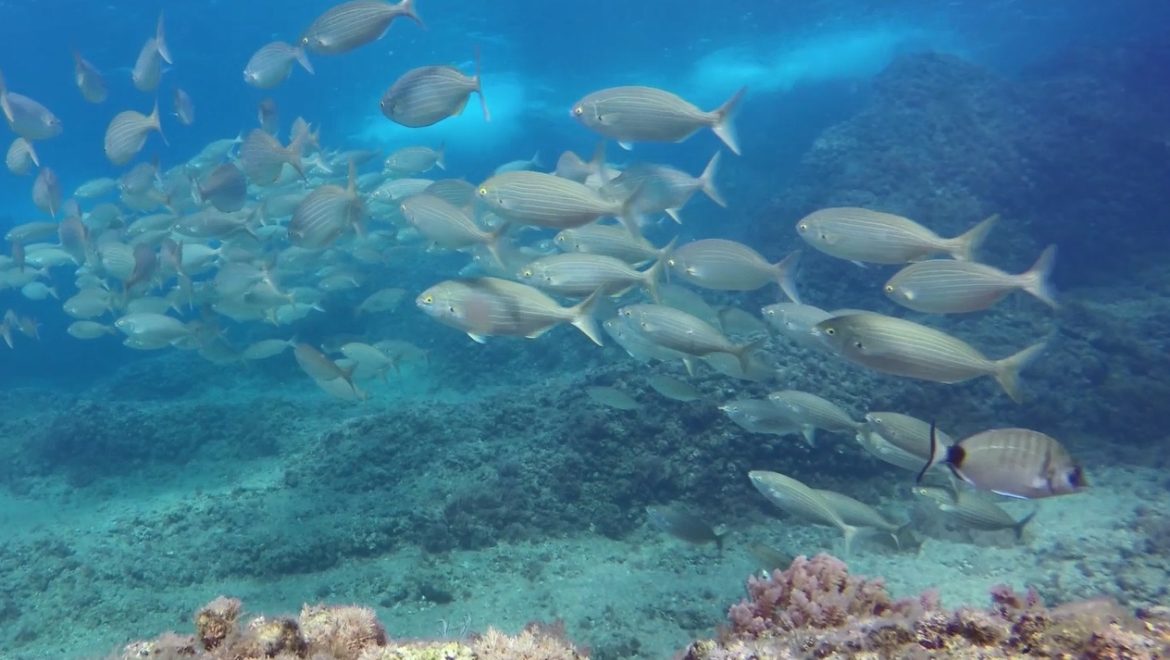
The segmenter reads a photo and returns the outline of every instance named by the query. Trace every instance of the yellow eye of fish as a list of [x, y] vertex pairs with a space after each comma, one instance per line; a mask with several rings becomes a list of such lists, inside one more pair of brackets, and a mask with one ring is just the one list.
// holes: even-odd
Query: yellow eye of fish
[[672, 267], [673, 267], [677, 264], [676, 263], [675, 259], [672, 258], [667, 260], [667, 264]]
[[477, 191], [479, 196], [483, 197], [487, 196], [488, 192], [487, 188], [485, 187], [481, 187]]
[[432, 304], [433, 302], [433, 296], [429, 295], [428, 295], [423, 298], [423, 302], [426, 304]]
[[528, 278], [532, 277], [533, 273], [530, 269], [527, 269], [523, 271], [522, 275], [523, 277]]

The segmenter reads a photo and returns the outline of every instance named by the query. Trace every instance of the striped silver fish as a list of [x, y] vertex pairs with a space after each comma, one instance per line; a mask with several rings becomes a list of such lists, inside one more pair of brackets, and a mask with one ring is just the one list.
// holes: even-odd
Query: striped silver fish
[[688, 313], [665, 305], [637, 304], [621, 308], [618, 314], [636, 327], [648, 338], [661, 346], [694, 356], [701, 357], [716, 353], [726, 353], [736, 357], [745, 373], [752, 369], [751, 354], [763, 344], [763, 339], [741, 344], [732, 343], [719, 329]]
[[0, 73], [0, 112], [8, 122], [9, 126], [17, 135], [31, 141], [49, 139], [62, 133], [62, 124], [59, 118], [46, 107], [32, 98], [8, 90], [4, 77]]
[[837, 527], [843, 533], [844, 539], [845, 555], [850, 554], [853, 540], [861, 529], [853, 525], [847, 524], [837, 512], [820, 493], [794, 478], [779, 473], [767, 471], [751, 471], [748, 476], [754, 487], [771, 503], [789, 513], [810, 522]]
[[73, 48], [74, 70], [74, 81], [86, 102], [97, 104], [104, 102], [108, 96], [108, 90], [103, 75], [94, 65], [83, 58], [79, 51]]
[[766, 399], [739, 399], [727, 402], [718, 407], [731, 421], [748, 432], [781, 436], [797, 433], [799, 428], [786, 414]]
[[384, 170], [398, 176], [416, 176], [436, 167], [445, 171], [446, 167], [444, 158], [445, 152], [445, 145], [441, 144], [436, 150], [425, 146], [412, 146], [399, 149], [391, 153], [384, 162]]
[[195, 182], [192, 186], [192, 193], [198, 203], [208, 202], [221, 212], [231, 212], [239, 210], [244, 206], [247, 196], [247, 182], [243, 172], [234, 163], [224, 163], [213, 170], [200, 182]]
[[32, 143], [22, 137], [18, 137], [13, 140], [6, 153], [5, 163], [9, 171], [14, 174], [20, 176], [26, 175], [33, 166], [40, 166], [38, 156]]
[[484, 119], [490, 122], [490, 114], [482, 89], [478, 55], [476, 56], [476, 74], [468, 76], [452, 66], [426, 66], [413, 69], [402, 75], [384, 92], [379, 105], [384, 116], [400, 125], [415, 128], [433, 125], [447, 118], [461, 114], [472, 92], [479, 96]]
[[634, 398], [627, 393], [617, 388], [605, 386], [590, 386], [585, 388], [586, 395], [594, 402], [607, 407], [626, 411], [639, 409], [641, 406]]
[[918, 312], [947, 314], [972, 312], [987, 309], [1012, 292], [1018, 290], [1025, 291], [1053, 308], [1057, 306], [1049, 280], [1056, 253], [1056, 246], [1048, 246], [1028, 271], [1014, 275], [990, 266], [973, 262], [948, 260], [928, 260], [909, 265], [894, 275], [884, 286], [884, 293], [896, 303]]
[[416, 297], [416, 305], [425, 313], [440, 322], [466, 332], [473, 340], [482, 343], [486, 336], [498, 335], [537, 338], [556, 325], [569, 322], [598, 345], [604, 345], [592, 314], [601, 296], [599, 291], [575, 306], [563, 307], [538, 289], [519, 283], [491, 277], [464, 280], [447, 280], [429, 288]]
[[777, 303], [761, 308], [761, 314], [767, 323], [781, 334], [804, 348], [823, 350], [825, 346], [812, 331], [816, 324], [833, 316], [834, 314], [814, 306], [800, 303]]
[[304, 177], [304, 170], [301, 160], [301, 140], [295, 139], [288, 147], [284, 147], [275, 137], [261, 129], [253, 129], [244, 140], [240, 147], [238, 162], [251, 183], [260, 186], [271, 185], [277, 181], [285, 164], [289, 165]]
[[943, 449], [938, 441], [937, 432], [932, 428], [931, 456], [919, 476], [919, 481], [929, 468], [942, 464], [948, 466], [955, 475], [976, 488], [1005, 496], [1026, 499], [1034, 499], [1078, 492], [1087, 486], [1081, 466], [1075, 462], [1061, 443], [1054, 438], [1038, 431], [1020, 428], [993, 429], [973, 435]]
[[32, 199], [36, 207], [54, 217], [62, 204], [62, 193], [59, 179], [53, 169], [47, 166], [39, 170], [32, 187]]
[[175, 88], [173, 95], [173, 113], [182, 125], [189, 126], [195, 122], [195, 109], [193, 101], [189, 94], [184, 90], [180, 88]]
[[709, 127], [734, 154], [740, 154], [732, 117], [747, 88], [742, 88], [716, 110], [704, 111], [673, 93], [656, 88], [641, 86], [626, 86], [604, 89], [591, 93], [573, 104], [570, 114], [585, 126], [604, 136], [619, 141], [626, 149], [633, 142], [682, 142], [704, 127]]
[[647, 381], [651, 388], [664, 397], [681, 402], [689, 402], [702, 399], [702, 395], [693, 385], [672, 377], [660, 374], [654, 374], [647, 377]]
[[795, 423], [799, 425], [803, 436], [811, 446], [815, 443], [816, 430], [821, 429], [836, 433], [855, 433], [863, 424], [852, 419], [848, 413], [838, 405], [819, 396], [806, 392], [794, 390], [784, 390], [769, 394], [768, 400], [782, 410]]
[[679, 212], [697, 191], [701, 191], [718, 205], [726, 207], [727, 203], [717, 189], [714, 182], [721, 153], [716, 151], [699, 177], [694, 177], [682, 171], [669, 166], [648, 164], [632, 164], [600, 188], [602, 193], [614, 198], [627, 198], [641, 189], [645, 190], [639, 201], [639, 212], [648, 214], [664, 212], [677, 223], [681, 224]]
[[547, 291], [570, 297], [584, 297], [600, 289], [607, 295], [619, 295], [638, 285], [644, 286], [654, 300], [658, 297], [657, 288], [663, 265], [661, 260], [644, 271], [638, 271], [625, 262], [613, 257], [584, 253], [567, 253], [543, 257], [528, 264], [518, 272], [518, 280]]
[[362, 225], [365, 215], [365, 208], [356, 188], [356, 169], [351, 162], [347, 188], [334, 185], [324, 185], [316, 188], [299, 203], [288, 226], [289, 241], [296, 246], [309, 249], [321, 249], [333, 243], [350, 227], [354, 227], [359, 234], [363, 233]]
[[[441, 179], [434, 182], [425, 188], [425, 193], [442, 199], [454, 206], [471, 211], [476, 197], [476, 189], [474, 185], [462, 179]], [[486, 219], [480, 218], [481, 223]]]
[[505, 173], [491, 177], [477, 187], [477, 193], [481, 201], [498, 214], [523, 224], [558, 229], [579, 227], [593, 222], [604, 216], [615, 216], [621, 220], [631, 235], [639, 235], [634, 197], [624, 200], [610, 200], [582, 184], [549, 174], [527, 171]]
[[163, 16], [160, 14], [156, 26], [156, 34], [145, 42], [140, 50], [131, 74], [133, 84], [139, 90], [145, 92], [153, 92], [158, 86], [162, 76], [162, 63], [173, 64], [173, 60], [166, 42]]
[[974, 254], [998, 218], [993, 215], [958, 237], [947, 239], [914, 221], [897, 215], [855, 207], [838, 207], [818, 210], [797, 221], [796, 228], [801, 238], [820, 251], [836, 257], [853, 261], [886, 264], [900, 264], [922, 260], [934, 254], [945, 253], [959, 260], [974, 260]]
[[671, 271], [685, 281], [707, 289], [733, 291], [752, 291], [773, 282], [778, 284], [783, 292], [794, 302], [800, 302], [795, 286], [793, 276], [800, 257], [799, 251], [793, 251], [782, 260], [773, 264], [753, 249], [741, 243], [723, 239], [702, 239], [685, 244], [673, 251], [666, 261]]
[[995, 531], [1011, 529], [1017, 541], [1021, 539], [1025, 526], [1032, 521], [1039, 510], [1038, 506], [1025, 516], [1018, 520], [997, 504], [972, 493], [962, 492], [953, 492], [945, 488], [926, 486], [919, 486], [912, 489], [913, 494], [933, 501], [941, 512], [965, 527], [981, 531]]
[[891, 520], [872, 506], [837, 491], [822, 489], [811, 489], [817, 494], [821, 496], [825, 501], [840, 517], [846, 524], [861, 528], [866, 528], [888, 533], [898, 547], [903, 548], [904, 543], [911, 545], [918, 545], [910, 532], [912, 522], [898, 523]]
[[992, 376], [1013, 400], [1021, 402], [1018, 373], [1044, 349], [1043, 341], [1006, 358], [991, 360], [966, 342], [940, 331], [909, 321], [874, 313], [858, 313], [832, 317], [816, 325], [814, 329], [823, 342], [841, 356], [853, 362], [881, 372], [940, 383], [958, 383], [982, 376]]
[[579, 227], [562, 230], [554, 237], [554, 242], [562, 251], [585, 253], [610, 256], [635, 265], [656, 260], [665, 253], [663, 249], [658, 248], [643, 237], [631, 235], [629, 231], [620, 226], [593, 223]]
[[485, 231], [463, 210], [438, 197], [425, 193], [408, 197], [402, 200], [400, 207], [403, 217], [426, 238], [443, 248], [457, 250], [479, 245], [486, 247], [496, 259], [502, 263], [502, 259], [499, 254], [499, 241], [506, 226], [495, 232]]
[[[858, 440], [864, 447], [880, 459], [903, 468], [918, 471], [930, 457], [931, 445], [931, 423], [900, 413], [884, 411], [870, 411], [865, 416], [865, 426], [858, 430]], [[944, 448], [954, 444], [954, 439], [943, 431], [935, 429], [939, 444]]]
[[104, 150], [107, 157], [114, 165], [121, 166], [131, 161], [144, 146], [148, 135], [152, 131], [157, 131], [162, 137], [158, 105], [156, 101], [151, 114], [147, 115], [131, 110], [120, 112], [109, 122], [104, 139]]
[[294, 62], [299, 63], [302, 68], [310, 74], [315, 72], [303, 49], [281, 41], [274, 41], [263, 46], [251, 56], [243, 71], [244, 81], [251, 86], [262, 89], [275, 88], [290, 76]]
[[397, 4], [378, 0], [351, 0], [331, 7], [315, 19], [301, 37], [299, 44], [318, 54], [329, 55], [342, 54], [379, 39], [387, 32], [394, 19], [404, 16], [412, 19], [422, 27], [423, 24], [414, 7], [414, 0], [403, 0]]
[[603, 321], [603, 329], [629, 356], [642, 363], [647, 363], [653, 361], [663, 361], [683, 360], [690, 373], [692, 369], [692, 358], [686, 354], [663, 347], [655, 343], [645, 336], [620, 316]]

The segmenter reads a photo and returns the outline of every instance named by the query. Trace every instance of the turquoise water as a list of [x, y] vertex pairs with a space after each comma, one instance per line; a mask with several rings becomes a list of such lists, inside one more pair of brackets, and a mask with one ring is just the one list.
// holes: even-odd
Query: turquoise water
[[[246, 85], [241, 72], [255, 50], [276, 38], [293, 43], [332, 3], [124, 3], [0, 4], [0, 67], [9, 95], [31, 98], [61, 120], [61, 135], [32, 141], [41, 167], [0, 172], [0, 227], [10, 233], [0, 265], [0, 306], [11, 345], [0, 344], [0, 658], [97, 658], [165, 630], [189, 631], [192, 612], [221, 593], [241, 598], [250, 612], [295, 613], [306, 601], [374, 606], [393, 637], [441, 637], [558, 618], [598, 658], [663, 658], [714, 631], [758, 564], [754, 543], [791, 555], [844, 551], [840, 531], [780, 511], [750, 485], [748, 470], [776, 471], [862, 500], [912, 528], [922, 547], [891, 547], [879, 538], [861, 539], [847, 558], [854, 573], [884, 576], [897, 596], [937, 587], [947, 605], [983, 603], [992, 584], [1034, 585], [1050, 603], [1106, 594], [1133, 608], [1166, 601], [1166, 431], [1159, 412], [1170, 394], [1166, 210], [1170, 169], [1170, 99], [1162, 82], [1170, 57], [1158, 31], [1166, 12], [1159, 3], [766, 3], [480, 4], [419, 0], [420, 25], [398, 17], [384, 36], [340, 55], [307, 52], [314, 75], [293, 63], [290, 77], [270, 91]], [[732, 117], [742, 154], [737, 156], [705, 125], [680, 143], [606, 140], [604, 177], [651, 162], [697, 176], [715, 152], [722, 153], [713, 181], [726, 208], [699, 192], [678, 211], [679, 225], [655, 207], [639, 214], [639, 230], [654, 247], [712, 238], [738, 241], [774, 264], [795, 249], [803, 255], [792, 276], [804, 302], [829, 311], [865, 309], [946, 331], [996, 359], [1043, 340], [1047, 349], [1022, 371], [1019, 404], [986, 376], [951, 384], [884, 373], [768, 323], [760, 308], [787, 299], [769, 280], [742, 291], [706, 286], [664, 262], [661, 282], [697, 294], [705, 308], [674, 290], [665, 300], [708, 322], [734, 345], [757, 341], [747, 379], [726, 351], [635, 355], [602, 330], [602, 347], [558, 320], [512, 336], [483, 324], [492, 296], [461, 300], [469, 326], [440, 322], [417, 299], [440, 281], [488, 275], [520, 280], [528, 262], [564, 251], [555, 229], [507, 214], [500, 267], [486, 251], [438, 245], [375, 190], [397, 178], [382, 163], [404, 146], [443, 147], [444, 165], [410, 177], [463, 180], [473, 196], [500, 164], [537, 157], [525, 167], [549, 173], [567, 149], [588, 161], [602, 138], [569, 114], [584, 95], [621, 84], [665, 88], [706, 111], [748, 88]], [[1052, 435], [1086, 471], [1088, 490], [1032, 502], [993, 499], [1017, 519], [1040, 507], [1023, 534], [972, 529], [913, 494], [914, 470], [877, 459], [846, 431], [821, 430], [810, 445], [793, 424], [740, 426], [720, 406], [782, 390], [804, 390], [839, 404], [856, 423], [869, 411], [894, 411], [933, 421], [956, 438], [1014, 425]], [[1013, 274], [1026, 270], [1045, 246], [1056, 244], [1055, 310], [1022, 291], [973, 314], [926, 314], [894, 304], [881, 288], [904, 264], [857, 263], [800, 237], [796, 221], [818, 209], [846, 205], [902, 215], [947, 238], [999, 213], [977, 259]], [[397, 77], [420, 65], [450, 65], [471, 76], [479, 59], [490, 122], [473, 94], [461, 113], [424, 128], [405, 128], [382, 115], [378, 102]], [[250, 135], [262, 99], [276, 103], [278, 146], [299, 150], [304, 178], [285, 165], [274, 184], [255, 176], [240, 145], [206, 162], [195, 157], [211, 141]], [[346, 186], [349, 161], [355, 160], [361, 223], [338, 222], [338, 235], [321, 245], [297, 246], [295, 209], [311, 191]], [[241, 211], [215, 215], [231, 229], [179, 227], [206, 206], [189, 188], [222, 163], [240, 163], [248, 184]], [[128, 164], [115, 165], [102, 148], [111, 120], [124, 109], [148, 113], [158, 100], [163, 139], [151, 130]], [[651, 523], [645, 506], [683, 508], [727, 534], [723, 549], [688, 542]], [[138, 90], [131, 72], [162, 11], [170, 56], [156, 89]], [[88, 104], [73, 81], [73, 47], [103, 74], [109, 98]], [[650, 297], [636, 286], [591, 308], [598, 325]], [[29, 191], [45, 166], [60, 180], [61, 200], [41, 209]], [[663, 395], [651, 380], [667, 375], [697, 390], [686, 402]], [[170, 318], [165, 329], [139, 334], [124, 321], [133, 312]], [[467, 199], [465, 215], [483, 231], [495, 230], [485, 199]], [[184, 126], [172, 113], [176, 87], [194, 99], [195, 123]], [[76, 196], [79, 187], [103, 176], [118, 180], [100, 196]], [[311, 124], [319, 149], [291, 137], [295, 117]], [[157, 163], [157, 177], [121, 178], [136, 165]], [[10, 120], [0, 131], [6, 147], [22, 129]], [[551, 292], [558, 308], [583, 299]], [[613, 405], [611, 387], [635, 401]]]

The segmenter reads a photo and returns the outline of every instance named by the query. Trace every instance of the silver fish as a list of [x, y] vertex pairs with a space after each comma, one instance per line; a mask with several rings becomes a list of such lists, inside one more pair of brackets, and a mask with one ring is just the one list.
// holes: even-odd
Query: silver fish
[[468, 76], [451, 66], [426, 66], [413, 69], [402, 75], [384, 92], [379, 105], [384, 116], [398, 124], [413, 128], [429, 126], [448, 118], [461, 114], [472, 92], [478, 94], [485, 122], [490, 120], [490, 113], [483, 94], [478, 56], [476, 56], [476, 75]]
[[794, 478], [779, 473], [766, 471], [751, 471], [748, 475], [754, 487], [773, 504], [791, 514], [817, 523], [836, 527], [843, 532], [846, 556], [851, 552], [852, 541], [860, 530], [858, 527], [846, 523], [837, 512], [820, 493]]
[[832, 317], [816, 325], [815, 330], [823, 342], [848, 360], [881, 372], [940, 383], [957, 383], [983, 376], [993, 376], [1006, 393], [1017, 402], [1022, 399], [1017, 376], [1045, 347], [1042, 341], [1008, 357], [993, 361], [962, 340], [937, 330], [909, 321], [874, 313], [859, 313]]
[[410, 18], [421, 26], [422, 22], [414, 8], [414, 0], [402, 0], [398, 5], [380, 0], [351, 0], [332, 7], [316, 18], [301, 37], [300, 44], [316, 53], [326, 55], [342, 54], [379, 39], [387, 32], [394, 19], [403, 16]]
[[5, 163], [10, 172], [16, 175], [21, 176], [28, 174], [33, 166], [40, 166], [39, 159], [33, 144], [23, 137], [17, 137], [13, 141], [6, 153]]
[[244, 81], [251, 86], [262, 89], [275, 88], [290, 76], [294, 62], [299, 63], [302, 68], [310, 74], [315, 72], [303, 49], [281, 41], [274, 41], [259, 48], [250, 58], [243, 71]]
[[762, 308], [761, 313], [767, 323], [781, 334], [804, 348], [823, 350], [825, 346], [813, 332], [814, 327], [821, 322], [835, 315], [815, 306], [798, 303], [776, 303]]
[[666, 375], [656, 374], [648, 376], [647, 381], [651, 388], [663, 396], [670, 399], [683, 402], [689, 402], [702, 399], [702, 394], [693, 386], [688, 383]]
[[698, 545], [714, 542], [721, 553], [727, 530], [716, 530], [699, 517], [675, 506], [652, 505], [645, 508], [650, 524], [657, 528], [682, 540]]
[[591, 223], [604, 216], [614, 216], [620, 218], [631, 235], [639, 235], [636, 213], [636, 195], [624, 200], [610, 200], [582, 184], [552, 175], [537, 172], [519, 171], [495, 175], [479, 185], [477, 191], [480, 200], [498, 214], [524, 224], [557, 229], [575, 228]]
[[200, 182], [196, 182], [192, 187], [192, 192], [199, 203], [208, 202], [218, 210], [225, 213], [240, 210], [245, 204], [247, 197], [247, 182], [243, 173], [238, 166], [232, 163], [224, 163], [213, 170]]
[[442, 247], [449, 249], [462, 249], [477, 245], [484, 245], [497, 260], [502, 262], [499, 252], [499, 241], [505, 226], [494, 232], [485, 231], [463, 210], [438, 197], [426, 193], [408, 197], [401, 202], [400, 207], [403, 217], [424, 236]]
[[45, 106], [26, 96], [8, 90], [2, 73], [0, 73], [0, 110], [7, 121], [10, 128], [18, 135], [30, 141], [50, 139], [59, 135], [62, 131], [61, 121]]
[[674, 94], [657, 88], [638, 86], [606, 88], [590, 94], [573, 104], [570, 114], [585, 126], [602, 135], [618, 141], [626, 147], [635, 142], [682, 142], [704, 127], [709, 127], [734, 154], [741, 154], [731, 119], [747, 88], [742, 88], [716, 110], [704, 111]]
[[1020, 499], [1035, 499], [1078, 492], [1087, 486], [1083, 471], [1057, 439], [1040, 432], [1021, 428], [994, 429], [975, 434], [941, 450], [937, 432], [932, 425], [931, 455], [919, 476], [920, 481], [927, 470], [937, 464], [946, 464], [956, 476], [978, 489]]
[[817, 429], [822, 429], [832, 432], [841, 433], [845, 432], [856, 433], [863, 424], [852, 419], [846, 411], [834, 403], [811, 393], [794, 390], [784, 390], [769, 394], [768, 400], [781, 409], [795, 423], [799, 425], [802, 434], [810, 445], [814, 444]]
[[671, 271], [685, 281], [707, 289], [735, 291], [752, 291], [773, 282], [778, 284], [783, 292], [794, 302], [800, 302], [793, 279], [795, 269], [800, 257], [799, 251], [793, 251], [782, 260], [774, 264], [770, 263], [752, 248], [737, 242], [723, 239], [703, 239], [682, 245], [671, 253], [666, 262]]
[[600, 289], [607, 295], [617, 295], [629, 290], [632, 286], [643, 285], [654, 300], [658, 298], [657, 288], [663, 265], [661, 260], [644, 271], [638, 271], [625, 262], [613, 257], [583, 253], [569, 253], [546, 256], [527, 264], [518, 274], [518, 280], [557, 294], [574, 297], [586, 296]]
[[87, 102], [97, 104], [104, 102], [108, 96], [108, 90], [103, 76], [95, 66], [82, 57], [75, 48], [73, 52], [74, 66], [74, 80], [83, 97]]
[[799, 426], [783, 411], [765, 399], [738, 399], [721, 405], [717, 408], [736, 424], [748, 432], [784, 436], [799, 432]]
[[353, 226], [360, 234], [364, 233], [362, 225], [366, 213], [364, 204], [356, 188], [356, 173], [355, 168], [351, 163], [347, 189], [334, 185], [324, 185], [316, 188], [299, 203], [288, 226], [289, 241], [300, 248], [319, 249], [330, 245], [348, 229]]
[[681, 225], [679, 212], [696, 192], [701, 191], [716, 204], [726, 207], [726, 202], [715, 186], [715, 178], [721, 153], [716, 151], [699, 177], [693, 177], [686, 173], [668, 166], [644, 164], [631, 165], [601, 187], [603, 193], [615, 198], [626, 198], [640, 189], [643, 191], [639, 202], [639, 212], [647, 214], [664, 212]]
[[174, 114], [178, 119], [180, 123], [186, 126], [192, 125], [195, 120], [195, 110], [193, 101], [187, 92], [179, 88], [175, 88], [173, 95], [173, 102]]
[[562, 230], [554, 237], [554, 243], [563, 251], [595, 254], [614, 257], [631, 264], [639, 264], [656, 260], [666, 252], [658, 248], [644, 238], [632, 235], [624, 227], [594, 223], [579, 227]]
[[619, 410], [629, 411], [638, 409], [641, 407], [639, 403], [627, 393], [616, 388], [610, 387], [589, 386], [585, 388], [586, 395], [593, 401], [601, 405]]
[[152, 92], [157, 88], [161, 77], [163, 63], [173, 64], [173, 60], [166, 42], [163, 17], [160, 13], [156, 27], [156, 34], [145, 42], [140, 51], [132, 71], [131, 75], [134, 86], [142, 92]]
[[1018, 290], [1025, 291], [1051, 307], [1057, 307], [1049, 279], [1056, 255], [1055, 245], [1045, 249], [1032, 267], [1023, 273], [1013, 275], [987, 265], [967, 261], [931, 260], [911, 264], [894, 275], [884, 286], [883, 290], [890, 299], [903, 306], [919, 312], [948, 314], [972, 312], [987, 309], [1012, 292]]
[[991, 216], [960, 236], [947, 239], [914, 221], [897, 215], [854, 207], [839, 207], [818, 210], [804, 217], [796, 223], [797, 232], [807, 243], [826, 254], [851, 261], [884, 264], [900, 264], [922, 260], [934, 254], [945, 253], [959, 260], [973, 260], [975, 253], [996, 221], [998, 216]]
[[913, 494], [932, 500], [943, 513], [966, 527], [981, 531], [997, 531], [1007, 529], [1012, 530], [1017, 541], [1021, 539], [1025, 528], [1040, 510], [1038, 506], [1021, 519], [1017, 519], [995, 503], [973, 494], [961, 492], [952, 493], [949, 489], [927, 486], [919, 486], [912, 489]]
[[441, 144], [437, 149], [423, 146], [414, 146], [401, 148], [391, 153], [383, 164], [385, 170], [398, 176], [416, 176], [426, 172], [435, 167], [445, 170], [445, 145]]
[[32, 198], [34, 203], [39, 209], [55, 217], [62, 203], [62, 194], [60, 182], [56, 174], [52, 168], [46, 166], [40, 169], [32, 187]]
[[725, 337], [720, 330], [700, 319], [683, 311], [662, 305], [637, 304], [621, 308], [618, 313], [630, 323], [635, 324], [644, 335], [661, 346], [690, 355], [702, 357], [714, 353], [725, 353], [735, 356], [746, 373], [751, 368], [750, 355], [762, 345], [762, 340], [739, 344], [735, 344]]
[[592, 313], [601, 295], [599, 291], [573, 307], [562, 307], [553, 299], [537, 289], [516, 282], [488, 277], [475, 279], [445, 281], [427, 289], [416, 298], [416, 305], [427, 314], [440, 322], [464, 331], [474, 340], [482, 343], [485, 336], [498, 335], [537, 338], [559, 323], [570, 323], [598, 345], [603, 345]]
[[273, 136], [261, 129], [253, 129], [244, 140], [240, 147], [239, 164], [248, 178], [253, 184], [264, 186], [274, 184], [279, 177], [283, 166], [288, 164], [304, 177], [304, 171], [301, 159], [301, 141], [294, 139], [292, 143], [286, 148]]
[[144, 115], [136, 111], [131, 110], [118, 113], [110, 122], [105, 133], [104, 148], [107, 158], [115, 165], [121, 166], [131, 161], [144, 146], [148, 135], [152, 130], [162, 135], [157, 101], [150, 115]]

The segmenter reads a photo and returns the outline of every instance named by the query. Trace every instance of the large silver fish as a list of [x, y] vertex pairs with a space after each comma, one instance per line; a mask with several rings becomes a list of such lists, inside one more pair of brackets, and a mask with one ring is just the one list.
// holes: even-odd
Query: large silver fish
[[884, 264], [899, 264], [922, 260], [932, 255], [944, 253], [960, 260], [973, 260], [974, 254], [996, 221], [997, 216], [990, 217], [959, 237], [947, 239], [914, 221], [897, 215], [854, 207], [838, 207], [818, 210], [804, 217], [796, 223], [797, 232], [807, 243], [826, 254], [851, 261]]
[[762, 339], [742, 344], [735, 344], [718, 329], [702, 320], [686, 312], [664, 305], [637, 304], [621, 308], [618, 314], [633, 324], [648, 338], [663, 347], [700, 358], [715, 353], [725, 353], [736, 356], [744, 373], [752, 369], [751, 354], [763, 344]]
[[817, 324], [814, 329], [820, 339], [837, 353], [848, 360], [881, 372], [941, 383], [958, 383], [982, 376], [992, 376], [1012, 399], [1018, 402], [1022, 399], [1018, 381], [1019, 372], [1044, 349], [1044, 342], [1037, 343], [1011, 356], [996, 360], [989, 359], [966, 342], [940, 331], [909, 321], [874, 313], [856, 313], [832, 317]]
[[945, 314], [973, 312], [987, 309], [1012, 292], [1018, 290], [1027, 292], [1051, 307], [1057, 307], [1049, 280], [1056, 253], [1055, 246], [1049, 246], [1040, 256], [1031, 268], [1021, 274], [1011, 274], [987, 265], [969, 261], [941, 260], [928, 260], [912, 264], [902, 269], [887, 281], [883, 289], [886, 295], [895, 302], [914, 311]]
[[673, 93], [656, 88], [641, 86], [626, 86], [603, 89], [592, 93], [573, 103], [570, 114], [585, 126], [602, 135], [618, 141], [627, 149], [633, 142], [682, 142], [704, 127], [710, 128], [731, 151], [738, 155], [740, 151], [732, 120], [733, 115], [747, 88], [742, 88], [716, 110], [704, 111]]
[[156, 131], [162, 136], [157, 100], [151, 114], [147, 115], [131, 110], [120, 112], [109, 122], [104, 139], [104, 149], [108, 159], [115, 165], [121, 166], [130, 162], [144, 146], [148, 135], [152, 131]]
[[43, 140], [55, 137], [63, 131], [61, 121], [47, 107], [29, 97], [8, 91], [2, 72], [0, 75], [0, 110], [7, 121], [12, 131], [29, 141]]
[[490, 120], [490, 113], [484, 97], [477, 55], [476, 60], [476, 74], [468, 76], [452, 66], [426, 66], [413, 69], [404, 74], [393, 83], [382, 96], [380, 106], [383, 115], [398, 124], [413, 128], [429, 126], [448, 118], [461, 114], [471, 93], [478, 94], [485, 122]]
[[310, 74], [315, 72], [303, 49], [281, 41], [274, 41], [263, 46], [251, 56], [243, 71], [243, 78], [247, 84], [262, 89], [270, 89], [276, 87], [290, 76], [294, 62], [299, 63], [302, 68]]
[[850, 553], [853, 540], [861, 529], [856, 526], [847, 524], [821, 493], [793, 478], [779, 473], [767, 471], [751, 471], [748, 475], [754, 487], [773, 504], [789, 513], [806, 520], [817, 523], [836, 527], [843, 532], [845, 555]]
[[674, 250], [667, 259], [667, 264], [672, 272], [685, 281], [707, 289], [735, 291], [751, 291], [775, 282], [793, 302], [800, 302], [795, 286], [793, 276], [800, 257], [799, 251], [793, 251], [777, 263], [770, 263], [755, 250], [741, 243], [723, 239], [702, 239], [685, 244]]
[[521, 223], [556, 229], [576, 228], [591, 223], [604, 216], [614, 216], [620, 218], [631, 235], [638, 235], [636, 194], [625, 200], [611, 200], [582, 184], [549, 174], [526, 171], [504, 173], [490, 177], [476, 188], [480, 200], [498, 214]]
[[1007, 428], [982, 431], [941, 450], [937, 432], [932, 425], [931, 457], [919, 475], [919, 481], [928, 469], [938, 464], [946, 464], [956, 476], [978, 489], [1020, 499], [1034, 499], [1074, 493], [1087, 487], [1082, 467], [1074, 461], [1066, 449], [1054, 438], [1038, 431], [1020, 428]]
[[403, 0], [398, 4], [377, 0], [351, 0], [333, 6], [317, 17], [300, 38], [300, 45], [319, 54], [329, 55], [342, 54], [379, 39], [386, 33], [394, 19], [404, 16], [412, 19], [421, 26], [422, 22], [414, 8], [415, 0]]

